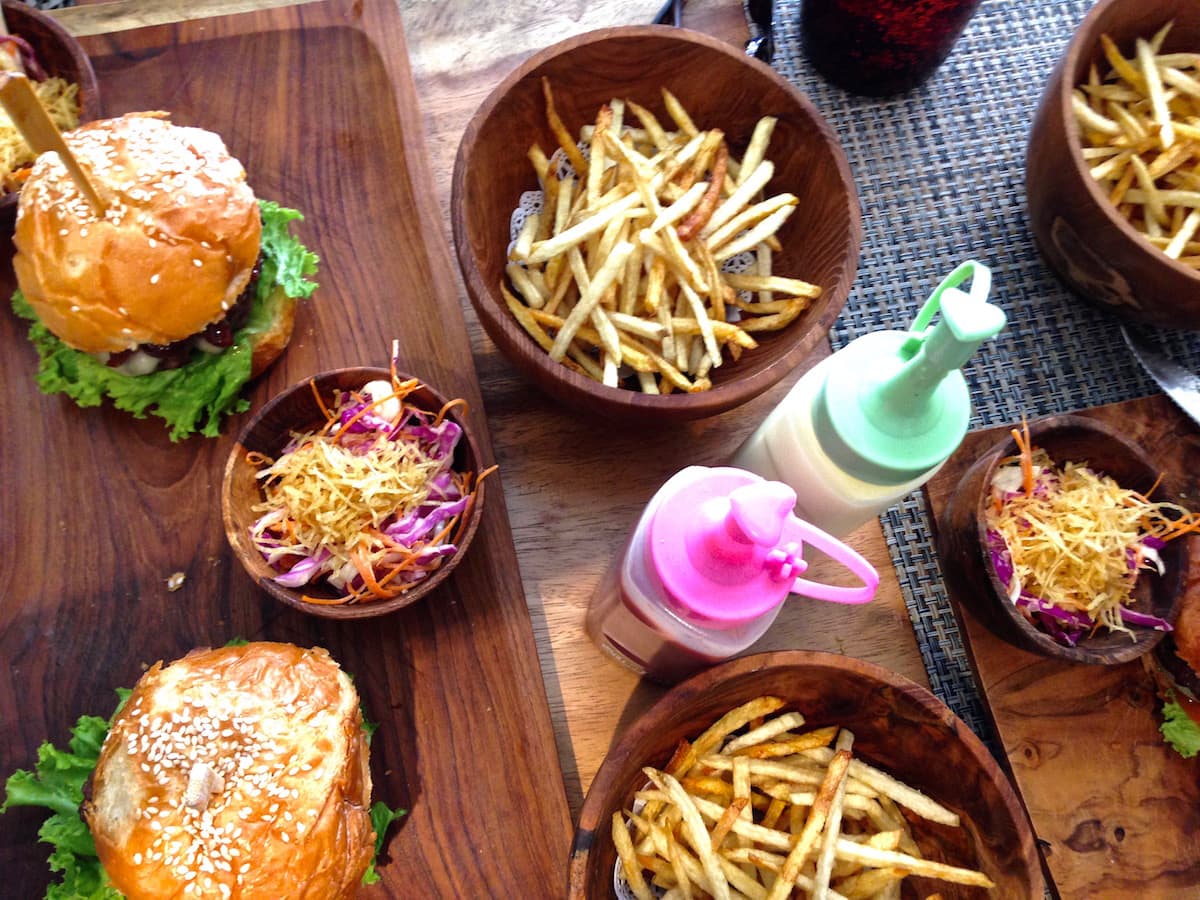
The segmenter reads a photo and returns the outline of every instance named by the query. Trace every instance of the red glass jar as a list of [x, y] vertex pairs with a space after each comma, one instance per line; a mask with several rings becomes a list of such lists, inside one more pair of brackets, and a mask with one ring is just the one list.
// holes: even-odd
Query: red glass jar
[[981, 0], [804, 0], [801, 15], [801, 33], [804, 52], [811, 63], [827, 80], [853, 93], [871, 96], [886, 96], [910, 90], [925, 81], [947, 57]]

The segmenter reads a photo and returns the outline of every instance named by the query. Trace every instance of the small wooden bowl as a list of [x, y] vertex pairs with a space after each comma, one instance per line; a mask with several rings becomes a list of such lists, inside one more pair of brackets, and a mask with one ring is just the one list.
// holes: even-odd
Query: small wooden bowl
[[[472, 302], [490, 338], [526, 377], [562, 403], [613, 419], [642, 422], [691, 420], [713, 415], [746, 402], [783, 378], [821, 342], [844, 304], [855, 274], [861, 239], [859, 203], [847, 163], [834, 132], [808, 100], [772, 69], [728, 44], [687, 29], [651, 26], [603, 29], [565, 40], [534, 55], [494, 89], [468, 124], [458, 150], [452, 182], [451, 217], [458, 261]], [[766, 194], [791, 191], [800, 204], [778, 235], [784, 249], [773, 257], [773, 272], [819, 284], [825, 291], [798, 319], [779, 332], [754, 333], [760, 346], [712, 370], [713, 387], [706, 392], [655, 396], [601, 385], [552, 360], [514, 320], [500, 293], [510, 235], [510, 217], [522, 193], [540, 187], [525, 153], [535, 141], [548, 155], [558, 146], [546, 120], [541, 78], [550, 78], [559, 113], [573, 135], [614, 97], [630, 99], [650, 109], [663, 123], [671, 123], [661, 100], [662, 87], [674, 92], [700, 128], [722, 128], [733, 154], [743, 151], [760, 116], [779, 117], [766, 155], [777, 167]]]
[[[250, 528], [258, 518], [251, 508], [263, 499], [257, 476], [258, 467], [247, 461], [249, 451], [276, 457], [295, 431], [315, 430], [325, 423], [325, 417], [315, 401], [312, 384], [325, 400], [336, 390], [358, 390], [371, 380], [389, 380], [390, 372], [385, 368], [357, 367], [324, 372], [293, 385], [262, 407], [245, 426], [226, 463], [221, 493], [223, 521], [229, 544], [248, 574], [271, 596], [305, 613], [333, 619], [356, 619], [383, 615], [419, 601], [447, 579], [465, 555], [480, 523], [487, 482], [480, 483], [468, 512], [469, 519], [456, 553], [448, 557], [432, 574], [396, 598], [352, 605], [327, 605], [304, 602], [302, 595], [332, 598], [340, 594], [324, 584], [313, 583], [297, 590], [282, 586], [273, 579], [275, 573], [250, 541]], [[455, 452], [454, 467], [457, 471], [479, 471], [480, 452], [468, 426], [454, 408], [447, 415], [464, 430]], [[448, 399], [424, 384], [406, 400], [421, 409], [437, 413]], [[397, 373], [402, 381], [414, 376]]]
[[1026, 191], [1033, 234], [1045, 260], [1064, 283], [1080, 297], [1108, 309], [1122, 317], [1170, 328], [1200, 329], [1200, 273], [1165, 255], [1120, 216], [1091, 175], [1081, 154], [1082, 137], [1071, 106], [1071, 89], [1084, 82], [1093, 63], [1103, 72], [1109, 70], [1099, 38], [1107, 33], [1128, 58], [1138, 37], [1149, 38], [1167, 22], [1174, 21], [1163, 50], [1200, 52], [1200, 4], [1186, 0], [1100, 0], [1083, 20], [1047, 83], [1031, 130], [1026, 159]]
[[[1019, 453], [1015, 441], [1008, 436], [979, 458], [965, 473], [938, 523], [938, 547], [943, 573], [963, 605], [993, 633], [1020, 648], [1052, 658], [1088, 664], [1115, 665], [1140, 657], [1161, 641], [1166, 632], [1135, 627], [1132, 640], [1128, 634], [1103, 630], [1083, 640], [1074, 648], [1062, 645], [1027, 620], [1008, 598], [1006, 588], [993, 568], [987, 543], [986, 510], [989, 504], [991, 480], [1000, 462]], [[1138, 446], [1104, 424], [1083, 416], [1052, 416], [1029, 425], [1033, 447], [1044, 449], [1056, 464], [1087, 462], [1093, 469], [1113, 478], [1123, 487], [1145, 493], [1154, 486], [1159, 472], [1147, 454]], [[1187, 564], [1187, 540], [1169, 542], [1159, 553], [1166, 568], [1165, 575], [1141, 571], [1131, 608], [1174, 621]], [[1150, 497], [1155, 500], [1171, 500], [1160, 487]]]
[[914, 827], [914, 835], [926, 857], [982, 870], [998, 885], [994, 893], [921, 879], [922, 897], [937, 891], [945, 898], [1041, 897], [1043, 888], [1040, 864], [1027, 814], [997, 762], [970, 729], [925, 688], [873, 664], [839, 655], [802, 651], [789, 651], [746, 656], [710, 669], [676, 686], [616, 740], [590, 786], [580, 815], [569, 862], [569, 898], [575, 899], [611, 897], [616, 854], [610, 833], [613, 812], [632, 808], [634, 794], [646, 784], [643, 766], [663, 767], [681, 739], [694, 739], [728, 710], [761, 695], [775, 695], [806, 717], [806, 728], [839, 724], [855, 733], [854, 756], [880, 767], [961, 815], [963, 828], [949, 828], [928, 823]]
[[[81, 124], [99, 118], [102, 114], [98, 84], [90, 59], [75, 38], [53, 17], [18, 0], [2, 0], [1, 4], [9, 32], [23, 38], [31, 45], [40, 63], [49, 75], [63, 78], [78, 85]], [[14, 224], [19, 195], [19, 190], [0, 195], [0, 228], [11, 232]]]

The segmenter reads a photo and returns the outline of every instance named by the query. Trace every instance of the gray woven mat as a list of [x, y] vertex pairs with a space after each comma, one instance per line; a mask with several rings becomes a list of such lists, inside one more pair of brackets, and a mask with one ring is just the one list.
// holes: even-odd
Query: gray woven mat
[[[974, 406], [972, 428], [1016, 422], [1022, 417], [1066, 412], [1154, 393], [1157, 389], [1143, 374], [1123, 344], [1117, 319], [1071, 296], [1039, 258], [1026, 222], [1023, 158], [1028, 131], [1045, 82], [1074, 30], [1092, 4], [1086, 0], [985, 0], [945, 64], [927, 84], [900, 98], [881, 100], [854, 97], [824, 82], [803, 57], [799, 35], [800, 0], [777, 0], [775, 68], [807, 94], [840, 136], [863, 204], [864, 240], [857, 277], [844, 311], [830, 334], [836, 348], [877, 328], [905, 328], [932, 289], [959, 261], [973, 257], [993, 268], [993, 299], [1008, 313], [1009, 325], [967, 368]], [[931, 520], [922, 497], [917, 493], [883, 516], [884, 529], [934, 691], [997, 750], [944, 588], [932, 540]], [[1200, 369], [1200, 334], [1158, 332], [1155, 336], [1180, 361]]]

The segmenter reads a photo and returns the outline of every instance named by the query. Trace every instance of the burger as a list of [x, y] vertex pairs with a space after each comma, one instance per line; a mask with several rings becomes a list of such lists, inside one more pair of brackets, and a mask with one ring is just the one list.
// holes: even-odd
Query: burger
[[89, 123], [63, 136], [102, 202], [98, 209], [89, 201], [56, 153], [43, 153], [36, 161], [20, 196], [14, 237], [17, 290], [12, 302], [18, 314], [33, 321], [29, 335], [39, 354], [38, 384], [43, 391], [65, 393], [82, 406], [96, 406], [106, 398], [140, 418], [151, 412], [166, 421], [173, 441], [197, 432], [215, 437], [224, 416], [248, 406], [239, 396], [244, 384], [267, 368], [286, 348], [292, 333], [297, 299], [310, 296], [316, 285], [304, 277], [315, 272], [317, 258], [289, 233], [290, 224], [300, 213], [254, 197], [243, 168], [214, 132], [171, 124], [164, 113], [137, 113]]
[[169, 665], [156, 664], [141, 678], [116, 717], [102, 746], [82, 812], [111, 885], [127, 898], [200, 897], [278, 898], [284, 885], [291, 897], [338, 898], [352, 896], [373, 858], [375, 837], [370, 816], [371, 779], [368, 766], [368, 744], [357, 694], [350, 679], [324, 650], [263, 642], [194, 652]]
[[1181, 609], [1172, 631], [1157, 645], [1153, 654], [1152, 669], [1163, 703], [1163, 722], [1160, 726], [1164, 739], [1186, 759], [1200, 755], [1200, 649], [1200, 593], [1190, 578], [1181, 603]]
[[324, 649], [257, 641], [194, 651], [167, 665], [158, 662], [145, 673], [110, 720], [85, 715], [76, 723], [67, 751], [42, 743], [35, 771], [18, 770], [7, 779], [1, 812], [16, 806], [39, 806], [53, 811], [37, 834], [55, 848], [48, 861], [61, 879], [46, 896], [138, 900], [167, 897], [272, 900], [281, 896], [337, 899], [354, 895], [358, 885], [378, 882], [374, 861], [389, 825], [405, 813], [372, 799], [369, 763], [370, 724], [365, 722], [354, 684]]

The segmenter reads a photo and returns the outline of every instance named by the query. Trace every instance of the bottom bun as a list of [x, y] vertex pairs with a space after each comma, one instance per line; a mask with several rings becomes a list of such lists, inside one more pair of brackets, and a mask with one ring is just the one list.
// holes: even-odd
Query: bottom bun
[[265, 301], [271, 307], [272, 315], [269, 328], [255, 336], [252, 343], [253, 349], [251, 379], [263, 373], [285, 351], [293, 332], [296, 314], [297, 300], [286, 294], [282, 287], [276, 286]]
[[167, 666], [157, 663], [139, 680], [105, 740], [83, 811], [103, 866], [114, 886], [131, 900], [168, 897], [303, 898], [352, 897], [372, 857], [374, 836], [369, 814], [371, 786], [367, 745], [358, 698], [351, 681], [323, 649], [302, 649], [289, 644], [253, 643], [244, 646], [195, 651]]

